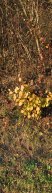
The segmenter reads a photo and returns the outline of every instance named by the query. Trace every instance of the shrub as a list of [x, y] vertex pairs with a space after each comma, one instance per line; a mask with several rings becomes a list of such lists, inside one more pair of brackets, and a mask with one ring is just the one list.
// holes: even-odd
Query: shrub
[[36, 95], [30, 92], [30, 88], [28, 84], [23, 83], [22, 85], [21, 82], [19, 88], [17, 85], [14, 90], [15, 91], [11, 91], [9, 88], [9, 95], [10, 99], [14, 101], [16, 107], [17, 106], [18, 106], [20, 110], [21, 114], [23, 114], [25, 118], [27, 115], [28, 119], [33, 118], [34, 118], [38, 119], [41, 115], [41, 108], [43, 108], [49, 106], [50, 103], [52, 99], [52, 93], [50, 92], [48, 93], [46, 98], [39, 97]]

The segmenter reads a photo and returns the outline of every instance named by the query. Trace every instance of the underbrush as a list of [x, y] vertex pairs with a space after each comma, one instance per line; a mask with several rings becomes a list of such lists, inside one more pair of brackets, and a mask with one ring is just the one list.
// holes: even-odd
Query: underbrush
[[30, 88], [29, 84], [23, 83], [22, 85], [21, 78], [20, 76], [19, 78], [20, 86], [16, 86], [14, 90], [12, 92], [9, 88], [9, 99], [13, 101], [14, 101], [14, 105], [18, 107], [19, 107], [20, 111], [20, 113], [24, 115], [24, 117], [27, 117], [28, 119], [32, 119], [36, 118], [34, 119], [39, 119], [40, 116], [41, 118], [41, 109], [45, 107], [48, 107], [51, 103], [52, 98], [52, 94], [50, 91], [49, 94], [46, 90], [46, 95], [48, 96], [44, 97], [40, 97], [35, 94], [30, 92]]

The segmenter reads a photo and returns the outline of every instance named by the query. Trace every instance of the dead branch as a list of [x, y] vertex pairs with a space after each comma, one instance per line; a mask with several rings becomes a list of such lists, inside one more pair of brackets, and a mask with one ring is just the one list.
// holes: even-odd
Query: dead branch
[[39, 56], [42, 62], [43, 58], [41, 51], [39, 44], [39, 42], [37, 36], [35, 34], [35, 38], [38, 51]]
[[20, 40], [21, 44], [24, 49], [27, 56], [29, 60], [31, 60], [31, 56], [28, 49], [26, 45], [24, 45], [23, 41], [20, 34], [18, 32], [18, 36]]
[[[39, 38], [39, 34], [41, 34], [39, 25], [39, 21], [38, 10], [38, 0], [37, 1], [37, 5], [35, 7], [35, 2], [32, 3], [32, 9], [31, 13], [32, 11], [31, 16], [32, 17], [33, 11], [33, 6], [34, 8], [34, 9], [36, 17], [36, 21], [37, 29], [39, 30], [38, 38], [37, 36], [35, 32], [35, 28], [34, 31], [34, 36], [36, 43], [39, 56], [41, 61], [43, 61], [43, 57], [40, 46], [39, 41], [38, 39]], [[24, 14], [26, 18], [27, 22], [28, 20], [28, 19], [26, 11], [21, 0], [19, 0], [21, 6]], [[24, 47], [25, 51], [28, 56], [29, 60], [31, 58], [30, 55], [30, 54], [26, 46], [24, 46], [23, 42], [22, 45]], [[33, 36], [33, 31], [32, 33], [33, 29], [32, 31], [32, 24], [30, 28], [28, 24], [28, 28], [31, 35]], [[44, 66], [44, 63], [43, 64]], [[32, 18], [31, 18], [31, 19], [32, 19]]]
[[[43, 57], [42, 52], [40, 47], [39, 40], [38, 39], [41, 33], [39, 25], [39, 21], [38, 10], [38, 0], [37, 1], [37, 5], [35, 7], [35, 2], [33, 2], [35, 14], [36, 16], [37, 28], [37, 30], [38, 38], [35, 32], [35, 31], [34, 29], [35, 39], [36, 43], [39, 56], [41, 61], [43, 61]], [[44, 61], [43, 64], [44, 66]]]
[[19, 2], [23, 11], [23, 12], [25, 16], [26, 18], [27, 16], [27, 14], [25, 9], [21, 0], [19, 0]]

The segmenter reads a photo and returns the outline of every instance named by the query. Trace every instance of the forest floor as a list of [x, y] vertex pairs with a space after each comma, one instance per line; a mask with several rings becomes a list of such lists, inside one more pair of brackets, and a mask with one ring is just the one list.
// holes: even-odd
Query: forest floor
[[[8, 1], [10, 2], [9, 6], [10, 8], [8, 12], [8, 23], [5, 18], [6, 14], [5, 10], [6, 12], [5, 2], [0, 5], [3, 11], [3, 19], [2, 16], [2, 10], [0, 14], [0, 16], [2, 19], [1, 31], [0, 38], [1, 47], [0, 52], [1, 50], [0, 57], [0, 193], [34, 193], [51, 193], [52, 187], [51, 188], [52, 180], [52, 142], [51, 131], [52, 133], [51, 124], [51, 112], [45, 116], [42, 117], [37, 120], [36, 120], [25, 118], [21, 115], [19, 109], [16, 108], [13, 102], [13, 101], [8, 100], [8, 89], [13, 89], [18, 85], [18, 81], [17, 74], [22, 71], [22, 77], [24, 81], [29, 82], [33, 79], [35, 87], [34, 87], [36, 94], [38, 94], [43, 97], [46, 89], [51, 92], [51, 38], [50, 40], [51, 32], [51, 20], [50, 18], [50, 23], [48, 22], [51, 14], [51, 7], [46, 8], [46, 10], [42, 11], [43, 8], [41, 6], [40, 8], [42, 16], [42, 20], [44, 21], [44, 24], [42, 28], [43, 36], [45, 36], [46, 40], [44, 45], [43, 46], [45, 57], [45, 66], [40, 66], [40, 60], [36, 61], [37, 57], [38, 56], [39, 57], [36, 52], [34, 57], [33, 52], [32, 53], [32, 58], [31, 58], [29, 62], [28, 59], [24, 53], [23, 48], [20, 47], [21, 44], [17, 42], [16, 35], [14, 32], [12, 40], [12, 31], [13, 29], [11, 24], [13, 21], [14, 29], [18, 30], [17, 29], [17, 12], [15, 15], [15, 11], [16, 7], [14, 3], [14, 6], [12, 2]], [[33, 39], [32, 37], [32, 41], [29, 46], [30, 46], [30, 53], [32, 50], [32, 45]], [[23, 35], [29, 30], [26, 29], [27, 31], [23, 31], [22, 36], [23, 39]], [[25, 39], [24, 42], [28, 41], [27, 42], [27, 46], [29, 42], [29, 40]], [[46, 26], [45, 21], [46, 23], [46, 20], [49, 26]], [[3, 31], [5, 32], [2, 32], [2, 24], [3, 26]], [[45, 33], [46, 31], [47, 33], [47, 37], [46, 37]], [[41, 22], [41, 16], [40, 18], [40, 24]], [[32, 62], [31, 64], [32, 60], [33, 57], [33, 64]], [[8, 40], [10, 42], [7, 44]], [[18, 54], [18, 49], [19, 49], [19, 53]], [[47, 14], [45, 17], [45, 13]], [[30, 38], [30, 34], [29, 37], [27, 38]], [[19, 45], [20, 49], [18, 48]], [[23, 28], [23, 26], [20, 27]], [[9, 43], [9, 48], [8, 46]], [[35, 61], [35, 66], [34, 64]], [[37, 65], [38, 62], [38, 67]], [[11, 32], [11, 36], [10, 35]], [[36, 50], [36, 46], [35, 49]]]

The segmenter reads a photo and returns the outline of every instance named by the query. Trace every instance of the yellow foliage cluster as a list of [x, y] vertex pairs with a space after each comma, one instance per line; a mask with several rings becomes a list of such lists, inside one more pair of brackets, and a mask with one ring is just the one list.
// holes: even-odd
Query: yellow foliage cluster
[[48, 93], [46, 98], [41, 98], [41, 107], [48, 107], [49, 105], [52, 101], [52, 93], [50, 92]]
[[10, 98], [14, 101], [16, 106], [20, 107], [20, 111], [24, 116], [25, 118], [27, 115], [28, 119], [33, 118], [39, 119], [38, 118], [40, 117], [41, 113], [41, 107], [45, 107], [46, 105], [46, 107], [50, 105], [49, 104], [52, 99], [52, 94], [50, 91], [48, 94], [46, 98], [39, 97], [36, 95], [31, 93], [29, 87], [29, 85], [24, 83], [25, 84], [21, 84], [20, 87], [16, 86], [14, 90], [15, 91], [11, 91], [9, 88], [9, 94]]

